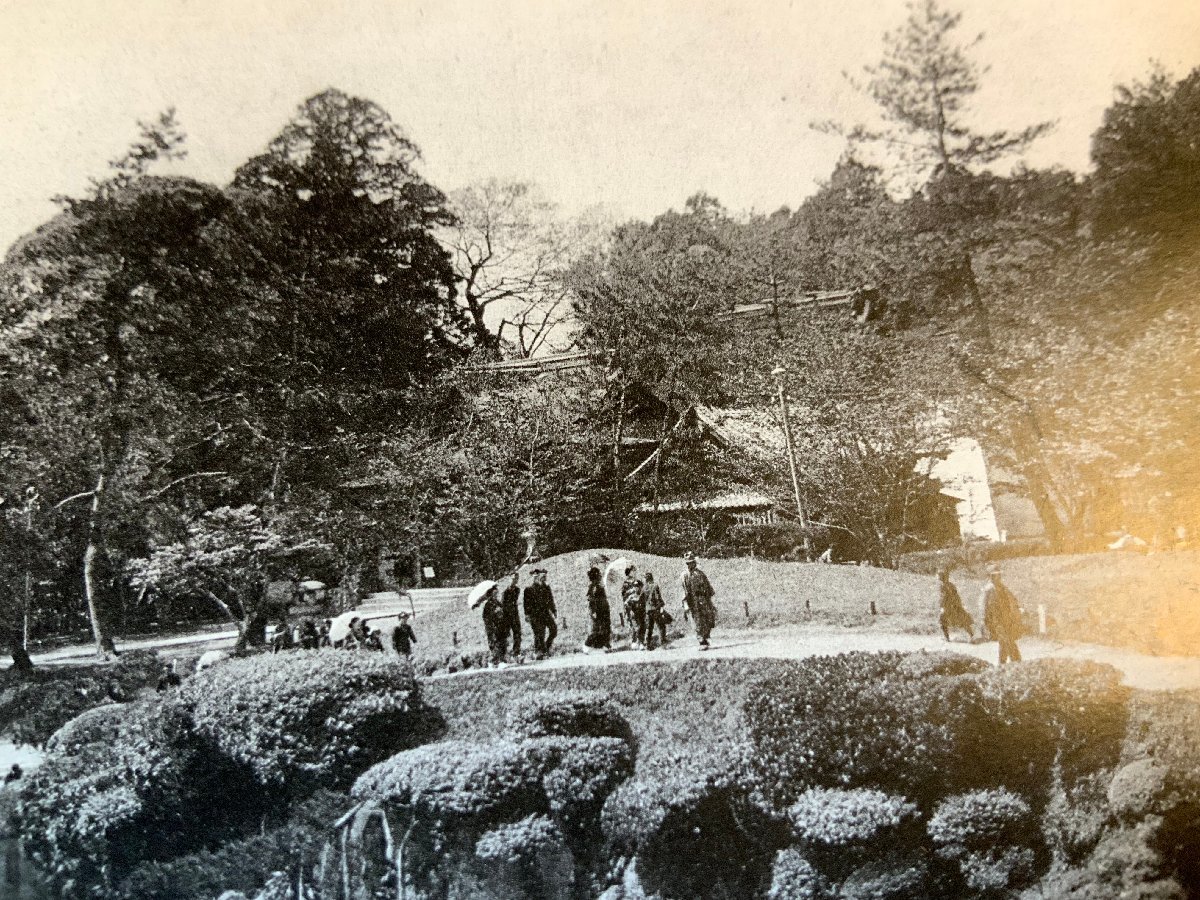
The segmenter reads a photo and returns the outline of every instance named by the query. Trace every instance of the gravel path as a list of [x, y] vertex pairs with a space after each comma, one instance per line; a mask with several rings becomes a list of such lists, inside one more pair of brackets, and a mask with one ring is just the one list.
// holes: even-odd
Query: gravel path
[[[778, 627], [766, 630], [715, 631], [709, 651], [699, 651], [694, 636], [687, 636], [662, 649], [650, 651], [617, 650], [610, 653], [582, 652], [552, 658], [524, 666], [544, 669], [586, 666], [601, 666], [690, 659], [703, 657], [796, 659], [855, 651], [954, 652], [977, 657], [991, 663], [996, 661], [998, 650], [996, 642], [969, 644], [959, 640], [948, 642], [934, 635], [888, 633], [832, 626], [802, 625]], [[1019, 644], [1024, 659], [1057, 658], [1081, 659], [1110, 664], [1123, 673], [1123, 683], [1134, 688], [1150, 690], [1200, 689], [1200, 657], [1156, 657], [1098, 645], [1060, 642], [1038, 638], [1023, 638]], [[454, 677], [478, 670], [467, 671], [438, 677]]]

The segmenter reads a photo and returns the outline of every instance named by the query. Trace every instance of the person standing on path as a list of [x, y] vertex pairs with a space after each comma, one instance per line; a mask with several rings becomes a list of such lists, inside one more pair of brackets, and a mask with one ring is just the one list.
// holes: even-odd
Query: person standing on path
[[506, 640], [511, 637], [512, 656], [516, 657], [520, 654], [522, 639], [519, 611], [519, 602], [521, 591], [519, 587], [519, 572], [514, 571], [511, 581], [504, 591], [502, 599]]
[[557, 612], [552, 592], [546, 581], [547, 572], [543, 567], [531, 571], [534, 581], [523, 590], [523, 604], [525, 615], [533, 634], [535, 653], [541, 657], [548, 656], [557, 634], [556, 616]]
[[587, 597], [591, 622], [591, 630], [585, 642], [586, 647], [596, 649], [611, 649], [611, 625], [610, 608], [599, 568], [593, 566], [588, 572], [589, 581]]
[[643, 594], [643, 582], [635, 576], [636, 568], [631, 564], [625, 571], [625, 577], [621, 590], [625, 616], [629, 629], [632, 649], [641, 649], [645, 647], [646, 617], [646, 609]]
[[1007, 587], [1002, 583], [1000, 569], [993, 565], [988, 571], [989, 581], [984, 587], [981, 593], [981, 600], [984, 610], [984, 622], [990, 634], [999, 642], [999, 664], [1021, 660], [1017, 641], [1022, 631], [1021, 611], [1015, 597]]
[[714, 591], [705, 573], [699, 569], [695, 554], [688, 550], [683, 557], [687, 568], [682, 577], [682, 584], [684, 592], [684, 604], [695, 620], [700, 649], [705, 650], [709, 648], [709, 636], [716, 620], [716, 611], [713, 603]]
[[643, 604], [646, 615], [645, 641], [647, 649], [653, 649], [653, 633], [656, 627], [660, 635], [659, 647], [666, 647], [667, 643], [666, 628], [670, 621], [660, 589], [655, 580], [652, 572], [646, 571], [645, 576], [645, 583], [643, 589]]
[[412, 655], [412, 645], [418, 642], [415, 633], [410, 623], [410, 612], [400, 612], [398, 616], [399, 622], [392, 635], [393, 648], [399, 655], [407, 657]]
[[492, 665], [498, 665], [503, 661], [506, 651], [507, 641], [503, 605], [498, 595], [498, 588], [494, 583], [488, 590], [483, 601], [482, 617], [487, 638]]
[[970, 639], [974, 638], [974, 622], [964, 606], [960, 595], [955, 586], [950, 580], [950, 571], [947, 567], [938, 571], [940, 599], [940, 625], [946, 641], [950, 641], [950, 628], [961, 628], [966, 630]]

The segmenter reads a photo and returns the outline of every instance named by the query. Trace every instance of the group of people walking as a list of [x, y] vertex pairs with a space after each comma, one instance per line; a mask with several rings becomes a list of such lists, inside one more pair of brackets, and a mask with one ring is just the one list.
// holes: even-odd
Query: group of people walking
[[[1015, 596], [1002, 581], [1000, 569], [992, 565], [988, 570], [988, 582], [981, 591], [979, 605], [983, 622], [980, 637], [989, 636], [997, 641], [999, 646], [999, 664], [1020, 661], [1021, 656], [1017, 642], [1024, 630], [1021, 610]], [[940, 615], [939, 624], [946, 640], [950, 640], [951, 630], [964, 629], [972, 641], [975, 637], [975, 621], [966, 609], [955, 585], [951, 582], [949, 568], [939, 570]]]
[[[655, 648], [655, 633], [658, 638], [657, 647], [668, 646], [667, 628], [674, 620], [667, 610], [661, 588], [650, 571], [645, 572], [644, 579], [638, 578], [636, 566], [626, 565], [620, 590], [623, 618], [629, 629], [632, 650], [651, 650]], [[695, 622], [700, 649], [709, 648], [709, 636], [716, 620], [716, 611], [713, 603], [714, 591], [705, 573], [699, 569], [695, 555], [689, 551], [684, 557], [686, 568], [681, 579], [685, 609]], [[589, 582], [587, 597], [592, 629], [584, 643], [585, 649], [612, 650], [612, 616], [603, 574], [598, 567], [592, 566], [588, 573]]]
[[492, 661], [499, 664], [508, 654], [510, 642], [512, 656], [520, 656], [522, 644], [522, 630], [519, 607], [523, 610], [533, 635], [534, 654], [541, 659], [549, 654], [558, 631], [556, 622], [557, 612], [552, 590], [546, 582], [547, 570], [538, 567], [530, 573], [533, 581], [522, 590], [519, 584], [519, 572], [514, 572], [509, 583], [501, 596], [496, 586], [489, 590], [483, 601], [483, 619]]
[[[552, 592], [546, 583], [547, 571], [539, 568], [532, 571], [533, 582], [521, 592], [518, 573], [514, 573], [501, 595], [498, 584], [489, 589], [483, 600], [483, 621], [493, 664], [500, 664], [511, 650], [513, 656], [520, 655], [522, 636], [518, 607], [519, 598], [534, 637], [534, 652], [540, 658], [549, 655], [557, 633], [557, 613]], [[619, 594], [621, 606], [619, 614], [628, 627], [632, 649], [648, 650], [668, 645], [667, 627], [674, 621], [667, 609], [661, 588], [649, 570], [639, 579], [636, 565], [625, 566]], [[704, 572], [699, 569], [695, 554], [688, 552], [684, 557], [686, 569], [681, 578], [685, 610], [695, 622], [700, 649], [707, 649], [716, 618], [713, 588]], [[584, 651], [613, 649], [613, 612], [603, 572], [597, 565], [588, 570], [587, 599], [591, 628], [583, 644]]]

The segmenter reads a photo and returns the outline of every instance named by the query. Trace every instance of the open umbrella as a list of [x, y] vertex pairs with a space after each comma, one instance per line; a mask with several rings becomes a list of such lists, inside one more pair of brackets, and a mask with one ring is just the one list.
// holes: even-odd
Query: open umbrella
[[331, 644], [345, 639], [350, 634], [350, 622], [356, 618], [361, 618], [361, 614], [354, 611], [351, 611], [340, 614], [331, 621], [329, 632], [329, 637]]
[[605, 582], [616, 582], [623, 581], [626, 569], [631, 565], [630, 560], [623, 556], [610, 562], [605, 569]]
[[474, 609], [481, 605], [490, 590], [497, 587], [497, 582], [493, 580], [485, 580], [477, 584], [469, 593], [467, 599], [470, 608]]

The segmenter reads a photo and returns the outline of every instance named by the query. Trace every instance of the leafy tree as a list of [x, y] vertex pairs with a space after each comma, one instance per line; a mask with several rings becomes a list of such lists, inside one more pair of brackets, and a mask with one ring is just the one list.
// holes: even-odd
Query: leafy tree
[[195, 478], [197, 471], [177, 471], [186, 464], [167, 449], [167, 435], [203, 429], [203, 417], [183, 412], [189, 400], [205, 391], [225, 363], [207, 344], [233, 333], [228, 305], [207, 302], [210, 289], [230, 270], [218, 223], [229, 205], [221, 191], [186, 179], [149, 178], [143, 172], [158, 154], [177, 155], [180, 138], [169, 115], [154, 125], [143, 125], [143, 139], [113, 165], [116, 175], [96, 185], [88, 198], [64, 201], [64, 213], [13, 247], [4, 263], [5, 307], [1, 345], [23, 416], [5, 423], [10, 444], [21, 448], [24, 478], [59, 509], [72, 502], [82, 560], [81, 575], [97, 650], [105, 644], [98, 571], [137, 498], [183, 476]]
[[1095, 171], [1090, 179], [1095, 227], [1103, 235], [1126, 227], [1149, 234], [1194, 236], [1196, 203], [1200, 193], [1200, 153], [1195, 136], [1200, 128], [1200, 67], [1175, 83], [1162, 68], [1156, 68], [1146, 81], [1118, 87], [1116, 100], [1105, 112], [1102, 125], [1092, 137], [1092, 155]]
[[1017, 131], [980, 132], [968, 124], [966, 112], [980, 85], [981, 70], [967, 52], [982, 39], [982, 34], [963, 45], [956, 36], [963, 14], [947, 11], [935, 0], [913, 0], [908, 5], [909, 15], [902, 27], [885, 35], [884, 55], [877, 65], [867, 67], [866, 91], [876, 101], [889, 125], [879, 130], [860, 125], [846, 131], [852, 146], [863, 142], [881, 142], [904, 161], [910, 175], [919, 183], [930, 173], [967, 171], [1024, 150], [1031, 142], [1048, 131], [1052, 123], [1039, 123]]
[[129, 570], [134, 586], [153, 590], [174, 598], [195, 598], [216, 607], [239, 628], [238, 649], [262, 641], [262, 632], [271, 611], [268, 605], [268, 584], [279, 579], [297, 580], [327, 557], [331, 548], [317, 539], [300, 536], [277, 517], [269, 518], [254, 505], [234, 508], [222, 507], [203, 514], [188, 525], [184, 540], [155, 546], [148, 558], [131, 561]]

